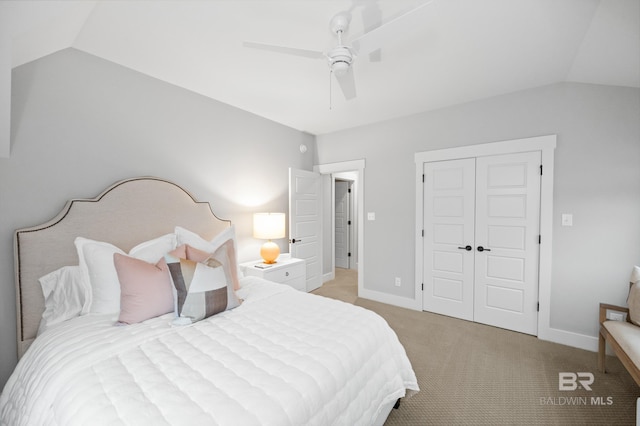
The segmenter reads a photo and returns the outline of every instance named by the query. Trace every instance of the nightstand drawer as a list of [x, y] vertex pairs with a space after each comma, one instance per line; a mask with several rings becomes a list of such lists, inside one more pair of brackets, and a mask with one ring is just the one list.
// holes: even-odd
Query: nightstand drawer
[[259, 262], [248, 262], [240, 265], [243, 271], [246, 276], [255, 276], [263, 278], [270, 281], [287, 285], [301, 291], [306, 292], [306, 262], [302, 259], [292, 258], [289, 256], [281, 256], [277, 263], [267, 266]]
[[291, 265], [285, 268], [280, 268], [272, 270], [266, 270], [264, 274], [265, 279], [281, 283], [286, 283], [286, 282], [305, 275], [305, 262], [299, 262], [299, 263]]

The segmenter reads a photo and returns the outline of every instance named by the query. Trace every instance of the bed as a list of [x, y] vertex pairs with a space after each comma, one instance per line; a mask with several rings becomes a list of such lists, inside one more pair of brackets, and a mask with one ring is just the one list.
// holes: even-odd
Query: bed
[[[209, 203], [198, 202], [185, 190], [172, 182], [152, 177], [143, 177], [117, 182], [94, 199], [70, 200], [57, 217], [42, 225], [15, 231], [15, 258], [19, 363], [0, 395], [0, 423], [10, 425], [152, 424], [157, 425], [381, 425], [397, 401], [418, 391], [417, 380], [401, 343], [385, 321], [373, 312], [346, 303], [306, 293], [255, 277], [242, 277], [237, 267], [232, 223], [216, 218]], [[223, 277], [221, 287], [194, 290], [204, 277]], [[117, 268], [118, 294], [113, 293], [113, 265], [134, 265], [136, 269]], [[171, 288], [145, 277], [170, 277]], [[92, 260], [107, 253], [111, 266]], [[124, 274], [131, 269], [141, 274]]]

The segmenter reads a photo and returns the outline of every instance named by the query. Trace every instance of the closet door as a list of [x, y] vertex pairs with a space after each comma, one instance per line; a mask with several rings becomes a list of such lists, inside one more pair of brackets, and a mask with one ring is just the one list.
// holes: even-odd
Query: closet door
[[530, 334], [537, 334], [540, 185], [540, 152], [521, 153], [424, 163], [424, 209], [423, 310]]
[[476, 158], [476, 191], [474, 321], [529, 334], [537, 334], [540, 186], [541, 152], [530, 152]]
[[475, 158], [458, 160], [424, 163], [424, 257], [423, 261], [424, 273], [423, 310], [469, 320], [473, 320], [473, 303], [474, 257], [475, 253], [474, 240], [475, 164]]

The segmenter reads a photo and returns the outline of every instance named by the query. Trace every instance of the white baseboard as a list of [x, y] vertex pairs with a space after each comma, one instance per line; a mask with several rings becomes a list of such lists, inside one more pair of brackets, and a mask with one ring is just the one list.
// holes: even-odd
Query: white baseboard
[[327, 273], [323, 275], [323, 281], [321, 282], [325, 283], [334, 279], [335, 279], [335, 273], [331, 272], [332, 273]]
[[416, 300], [377, 291], [373, 290], [363, 289], [359, 289], [358, 293], [358, 297], [371, 300], [396, 306], [408, 309], [417, 310], [421, 310], [421, 306], [416, 301]]
[[[597, 352], [598, 348], [598, 338], [591, 336], [572, 332], [553, 328], [549, 328], [544, 330], [539, 330], [538, 335], [539, 339], [590, 351]], [[382, 292], [366, 289], [360, 289], [358, 296], [362, 298], [413, 310], [422, 310], [419, 301]]]
[[594, 352], [597, 352], [598, 348], [598, 338], [591, 336], [572, 332], [553, 328], [549, 328], [545, 330], [539, 330], [538, 335], [539, 339], [574, 347]]

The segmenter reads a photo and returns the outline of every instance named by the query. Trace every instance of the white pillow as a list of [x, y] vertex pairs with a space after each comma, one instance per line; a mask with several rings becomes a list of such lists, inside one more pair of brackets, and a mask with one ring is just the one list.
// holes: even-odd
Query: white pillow
[[176, 248], [176, 235], [172, 233], [138, 244], [130, 250], [129, 255], [138, 259], [143, 260], [149, 263], [156, 264], [160, 259], [164, 258], [164, 255], [170, 251]]
[[[74, 242], [78, 253], [80, 267], [85, 280], [90, 286], [89, 303], [81, 313], [116, 313], [120, 311], [120, 286], [113, 259], [115, 253], [126, 255], [121, 249], [109, 243], [87, 239], [82, 237], [77, 237]], [[130, 250], [129, 256], [151, 263], [156, 263], [168, 252], [176, 248], [175, 234], [168, 234], [152, 240], [141, 243]]]
[[235, 226], [231, 224], [231, 226], [222, 231], [211, 240], [207, 241], [199, 235], [182, 227], [176, 226], [174, 230], [176, 237], [176, 247], [185, 244], [202, 251], [212, 254], [230, 239], [233, 243], [232, 264], [236, 264], [234, 265], [236, 277], [238, 279], [244, 275], [237, 260], [238, 259], [237, 250], [237, 243], [235, 233]]
[[174, 230], [176, 237], [176, 247], [185, 244], [202, 251], [209, 253], [213, 253], [225, 242], [230, 239], [234, 240], [234, 245], [237, 251], [237, 246], [235, 243], [235, 226], [232, 225], [224, 230], [214, 237], [211, 241], [207, 241], [199, 235], [182, 227], [176, 226]]
[[65, 266], [42, 277], [39, 280], [45, 300], [45, 307], [38, 331], [38, 335], [42, 333], [47, 329], [55, 325], [75, 317], [81, 315], [84, 305], [89, 303], [88, 290], [88, 285], [84, 282], [82, 272], [80, 266]]

